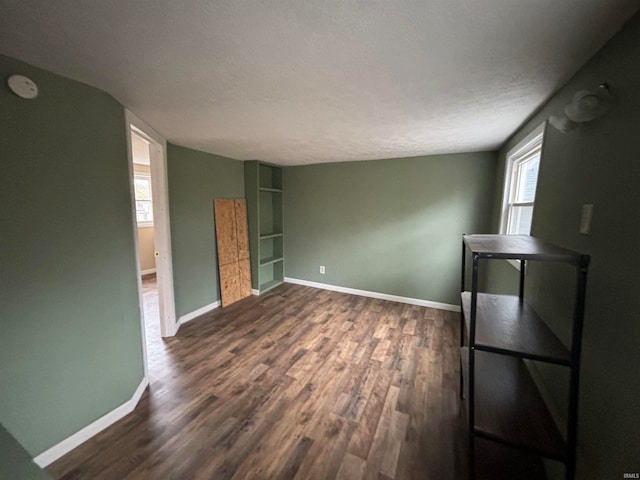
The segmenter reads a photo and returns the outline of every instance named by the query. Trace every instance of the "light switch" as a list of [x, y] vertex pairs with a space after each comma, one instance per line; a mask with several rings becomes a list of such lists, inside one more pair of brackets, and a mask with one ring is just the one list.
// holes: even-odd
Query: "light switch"
[[580, 228], [579, 232], [586, 235], [590, 233], [593, 211], [593, 204], [584, 204], [582, 207], [581, 219], [580, 224]]

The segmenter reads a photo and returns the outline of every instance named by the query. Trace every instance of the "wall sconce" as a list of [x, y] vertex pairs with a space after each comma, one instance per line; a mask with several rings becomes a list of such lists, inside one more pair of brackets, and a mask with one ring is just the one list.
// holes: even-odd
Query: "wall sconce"
[[612, 102], [612, 97], [607, 83], [603, 83], [593, 90], [582, 90], [577, 92], [570, 103], [565, 106], [563, 115], [553, 115], [549, 117], [549, 123], [562, 133], [566, 133], [574, 129], [581, 123], [589, 122], [601, 117], [610, 110]]

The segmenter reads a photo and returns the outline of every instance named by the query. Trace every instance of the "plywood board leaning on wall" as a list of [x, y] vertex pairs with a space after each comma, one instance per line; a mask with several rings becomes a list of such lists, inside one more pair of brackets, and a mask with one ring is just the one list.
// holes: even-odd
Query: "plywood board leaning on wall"
[[216, 231], [222, 307], [226, 306], [251, 295], [251, 277], [249, 263], [249, 257], [246, 203], [244, 199], [215, 199], [214, 203]]

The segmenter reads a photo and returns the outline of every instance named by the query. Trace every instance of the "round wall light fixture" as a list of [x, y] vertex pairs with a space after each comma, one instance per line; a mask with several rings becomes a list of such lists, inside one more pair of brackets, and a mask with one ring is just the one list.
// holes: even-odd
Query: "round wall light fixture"
[[563, 114], [559, 115], [551, 115], [549, 118], [549, 123], [562, 133], [566, 133], [576, 128], [582, 123], [586, 123], [597, 119], [603, 116], [611, 109], [612, 103], [612, 97], [607, 83], [602, 83], [594, 90], [583, 90], [576, 93], [571, 102], [565, 106]]
[[7, 80], [7, 84], [10, 90], [18, 96], [25, 99], [35, 99], [38, 95], [38, 88], [36, 84], [29, 78], [25, 76], [16, 74], [10, 76]]

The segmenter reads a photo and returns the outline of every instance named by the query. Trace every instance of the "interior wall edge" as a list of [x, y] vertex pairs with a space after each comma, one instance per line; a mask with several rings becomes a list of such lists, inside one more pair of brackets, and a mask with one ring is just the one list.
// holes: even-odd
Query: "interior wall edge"
[[197, 318], [221, 306], [221, 300], [216, 301], [211, 303], [191, 312], [181, 316], [178, 321], [176, 325], [176, 333], [180, 326]]
[[141, 398], [149, 383], [148, 377], [143, 377], [140, 383], [129, 400], [83, 428], [77, 432], [35, 457], [34, 461], [39, 467], [44, 468], [110, 426], [130, 413], [134, 410]]

